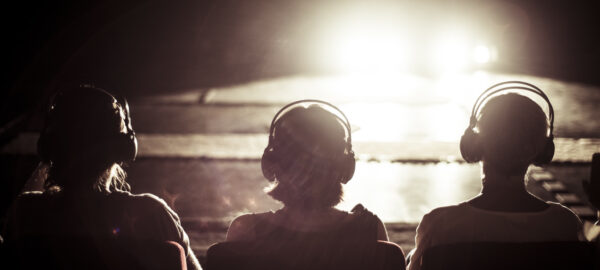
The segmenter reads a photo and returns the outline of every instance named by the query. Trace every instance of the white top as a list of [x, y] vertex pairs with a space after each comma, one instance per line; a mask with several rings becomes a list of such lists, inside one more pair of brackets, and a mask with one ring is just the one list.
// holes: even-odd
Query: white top
[[557, 203], [548, 202], [549, 207], [543, 211], [535, 212], [504, 212], [492, 211], [476, 208], [464, 202], [457, 205], [438, 208], [425, 215], [418, 227], [415, 239], [416, 246], [409, 265], [407, 269], [414, 270], [420, 269], [423, 252], [429, 247], [447, 244], [470, 242], [535, 242], [558, 241], [576, 241], [583, 240], [582, 224], [579, 218], [567, 208]]

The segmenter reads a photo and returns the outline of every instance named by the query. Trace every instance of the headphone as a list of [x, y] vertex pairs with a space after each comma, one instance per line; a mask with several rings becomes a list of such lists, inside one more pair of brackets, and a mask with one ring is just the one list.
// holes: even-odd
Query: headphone
[[478, 137], [480, 135], [473, 130], [477, 124], [477, 120], [481, 107], [485, 100], [497, 93], [510, 90], [525, 90], [536, 94], [544, 99], [548, 105], [549, 109], [549, 113], [548, 118], [550, 123], [549, 130], [550, 130], [549, 135], [546, 139], [545, 145], [543, 149], [533, 160], [533, 164], [537, 165], [541, 165], [550, 163], [553, 157], [555, 150], [553, 139], [554, 112], [553, 107], [548, 97], [541, 89], [530, 83], [519, 81], [506, 81], [494, 85], [485, 90], [477, 99], [472, 109], [470, 119], [469, 125], [461, 137], [460, 146], [461, 155], [466, 162], [471, 163], [481, 161], [483, 156], [483, 150]]
[[306, 99], [293, 102], [280, 109], [275, 115], [270, 126], [268, 144], [264, 151], [261, 161], [262, 170], [264, 177], [270, 181], [274, 181], [280, 168], [279, 162], [281, 157], [279, 151], [273, 146], [275, 128], [279, 121], [292, 107], [296, 107], [300, 104], [315, 104], [324, 105], [338, 112], [343, 118], [342, 118], [335, 114], [333, 114], [344, 126], [347, 132], [348, 136], [343, 156], [335, 161], [335, 169], [340, 171], [341, 177], [341, 182], [345, 184], [352, 178], [355, 170], [355, 156], [352, 149], [351, 134], [351, 126], [345, 114], [337, 107], [330, 103], [321, 100], [311, 99]]
[[[101, 105], [106, 107], [106, 116], [102, 115], [98, 117], [114, 117], [125, 123], [126, 132], [113, 132], [108, 134], [106, 140], [110, 145], [109, 160], [116, 162], [127, 162], [134, 161], [137, 155], [138, 147], [137, 139], [134, 131], [132, 127], [129, 106], [127, 100], [123, 97], [117, 97], [102, 89], [89, 85], [81, 85], [66, 91], [59, 91], [52, 96], [48, 110], [46, 114], [44, 125], [41, 131], [37, 144], [37, 150], [40, 157], [44, 162], [51, 162], [56, 160], [65, 150], [59, 149], [60, 145], [59, 141], [64, 137], [70, 135], [64, 133], [65, 131], [56, 127], [60, 121], [70, 121], [61, 119], [56, 115], [58, 110], [63, 110], [63, 106], [69, 106], [65, 102], [73, 92], [84, 93], [93, 98], [92, 94], [99, 94], [98, 103], [106, 102]], [[114, 112], [114, 115], [108, 115], [110, 111]], [[101, 99], [103, 95], [107, 100]]]

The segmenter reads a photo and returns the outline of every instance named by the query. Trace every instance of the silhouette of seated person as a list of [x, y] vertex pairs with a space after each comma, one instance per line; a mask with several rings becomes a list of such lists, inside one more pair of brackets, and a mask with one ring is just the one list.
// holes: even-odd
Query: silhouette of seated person
[[[482, 166], [482, 189], [479, 195], [465, 202], [435, 209], [424, 216], [417, 229], [415, 249], [411, 252], [409, 270], [421, 269], [423, 253], [430, 247], [458, 243], [481, 242], [522, 242], [575, 241], [582, 240], [582, 224], [578, 217], [567, 208], [557, 203], [543, 201], [527, 191], [525, 185], [525, 176], [530, 164], [542, 165], [550, 162], [554, 152], [552, 131], [553, 127], [553, 110], [549, 101], [543, 92], [533, 85], [521, 82], [505, 82], [491, 87], [482, 94], [473, 108], [470, 125], [461, 139], [461, 152], [466, 162], [479, 162]], [[517, 90], [533, 93], [547, 101], [550, 110], [548, 119], [541, 107], [529, 97], [520, 94]]]
[[[101, 89], [81, 86], [60, 91], [54, 96], [38, 141], [38, 153], [42, 160], [39, 171], [35, 173], [43, 177], [44, 191], [25, 192], [16, 199], [9, 212], [5, 229], [6, 243], [16, 243], [30, 239], [97, 239], [99, 243], [107, 239], [123, 239], [164, 242], [171, 241], [183, 247], [188, 269], [200, 269], [200, 265], [191, 249], [188, 237], [181, 225], [178, 215], [161, 199], [151, 194], [132, 194], [121, 164], [135, 160], [137, 150], [137, 140], [132, 126], [126, 101], [119, 102], [113, 95]], [[162, 254], [151, 254], [156, 257]]]
[[350, 125], [341, 111], [331, 104], [322, 101], [304, 100], [289, 104], [281, 109], [275, 116], [271, 124], [269, 141], [262, 158], [262, 168], [265, 178], [273, 184], [268, 192], [271, 197], [283, 203], [283, 207], [276, 211], [248, 214], [237, 217], [231, 224], [227, 233], [226, 241], [246, 241], [259, 244], [272, 245], [293, 243], [320, 248], [332, 243], [388, 240], [387, 233], [380, 219], [359, 204], [350, 212], [334, 208], [342, 199], [343, 187], [353, 176], [355, 164], [354, 154], [351, 145]]

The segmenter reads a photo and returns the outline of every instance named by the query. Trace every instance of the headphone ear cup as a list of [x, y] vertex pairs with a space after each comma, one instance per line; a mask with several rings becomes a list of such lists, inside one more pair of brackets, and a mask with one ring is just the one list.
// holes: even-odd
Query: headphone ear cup
[[138, 144], [136, 136], [131, 123], [131, 119], [129, 105], [127, 101], [124, 97], [118, 96], [114, 98], [116, 99], [119, 107], [123, 114], [122, 122], [124, 122], [127, 133], [120, 133], [118, 138], [116, 139], [117, 143], [114, 160], [119, 161], [127, 162], [134, 161], [137, 155], [138, 148]]
[[555, 145], [553, 141], [553, 136], [552, 136], [548, 138], [547, 139], [544, 149], [538, 155], [533, 162], [533, 164], [538, 166], [548, 164], [551, 162], [555, 152]]
[[461, 154], [464, 160], [469, 163], [473, 163], [481, 161], [483, 153], [483, 150], [479, 142], [479, 135], [473, 131], [474, 130], [470, 127], [465, 130], [465, 131], [461, 138], [460, 144], [460, 148]]
[[127, 132], [125, 135], [125, 142], [126, 146], [124, 146], [125, 151], [124, 157], [124, 161], [134, 161], [137, 155], [138, 149], [138, 144], [134, 129], [133, 130], [130, 109], [128, 102], [126, 98], [121, 96], [119, 101], [124, 114], [124, 121], [126, 126]]
[[137, 155], [137, 139], [134, 134], [125, 133], [121, 133], [115, 140], [116, 145], [115, 146], [114, 156], [114, 160], [120, 162], [127, 162], [134, 161]]
[[138, 151], [138, 143], [137, 138], [134, 133], [131, 134], [128, 134], [129, 146], [130, 144], [129, 156], [128, 160], [131, 161], [135, 161]]
[[354, 152], [351, 149], [350, 151], [345, 157], [342, 162], [343, 162], [341, 170], [342, 172], [342, 183], [345, 184], [349, 182], [352, 178], [354, 174], [355, 170], [356, 161]]
[[276, 172], [277, 172], [279, 167], [277, 163], [277, 159], [276, 155], [274, 151], [271, 147], [267, 147], [264, 151], [263, 155], [261, 159], [261, 166], [262, 172], [264, 177], [271, 182], [275, 180], [276, 176]]

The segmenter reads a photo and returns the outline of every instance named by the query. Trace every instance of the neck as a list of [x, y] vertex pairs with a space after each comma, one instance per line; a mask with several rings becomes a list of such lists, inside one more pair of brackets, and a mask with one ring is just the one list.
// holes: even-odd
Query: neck
[[506, 173], [501, 171], [495, 170], [484, 164], [483, 169], [482, 190], [482, 194], [499, 193], [522, 194], [527, 194], [526, 188], [524, 183], [525, 173]]

